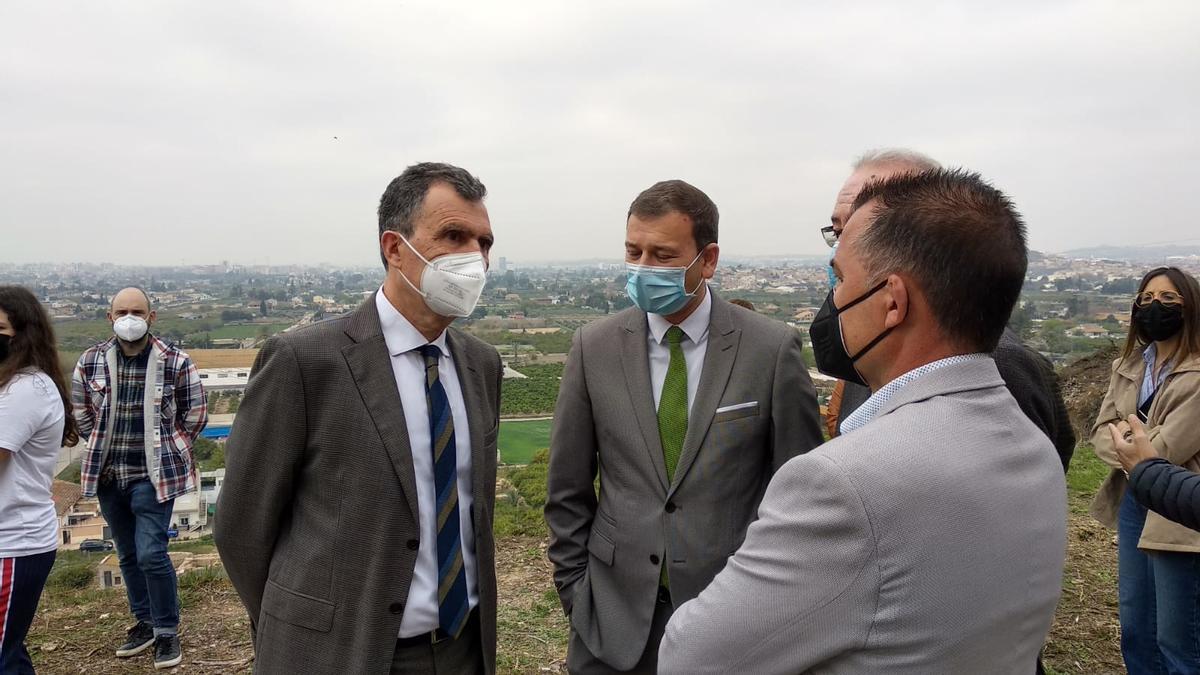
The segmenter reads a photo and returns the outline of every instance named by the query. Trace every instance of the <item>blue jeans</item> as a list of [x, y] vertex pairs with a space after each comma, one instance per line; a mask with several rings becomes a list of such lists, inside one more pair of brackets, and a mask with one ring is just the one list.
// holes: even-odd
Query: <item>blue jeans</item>
[[1119, 608], [1122, 653], [1129, 675], [1200, 673], [1200, 554], [1183, 552], [1143, 551], [1136, 547], [1148, 512], [1127, 491], [1121, 504], [1118, 519], [1119, 567]]
[[137, 619], [153, 626], [156, 635], [177, 633], [179, 621], [179, 607], [176, 572], [167, 554], [168, 531], [173, 509], [173, 499], [163, 503], [158, 503], [154, 486], [147, 480], [140, 480], [121, 490], [116, 482], [102, 483], [97, 493], [102, 512], [112, 531], [131, 612]]

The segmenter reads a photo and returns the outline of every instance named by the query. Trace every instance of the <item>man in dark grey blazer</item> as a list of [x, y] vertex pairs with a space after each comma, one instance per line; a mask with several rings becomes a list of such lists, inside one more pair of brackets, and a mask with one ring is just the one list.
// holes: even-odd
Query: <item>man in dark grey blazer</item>
[[[572, 628], [567, 663], [571, 673], [654, 672], [661, 633], [674, 607], [701, 592], [739, 546], [772, 473], [785, 462], [822, 442], [815, 392], [802, 358], [800, 334], [792, 328], [721, 300], [706, 286], [718, 263], [717, 208], [703, 192], [681, 181], [663, 181], [641, 193], [630, 207], [626, 231], [627, 291], [636, 306], [582, 328], [575, 334], [561, 386], [552, 432], [546, 517], [552, 535], [548, 554], [555, 567], [555, 582]], [[599, 497], [593, 485], [599, 475]]]
[[228, 574], [249, 612], [259, 673], [493, 673], [496, 648], [496, 587], [492, 525], [501, 364], [496, 349], [449, 326], [454, 318], [471, 313], [482, 289], [492, 237], [481, 182], [454, 166], [426, 163], [409, 167], [387, 187], [379, 207], [379, 243], [387, 273], [383, 286], [354, 313], [271, 338], [259, 355], [227, 447], [227, 473], [218, 504], [215, 538]]
[[786, 464], [775, 474], [741, 548], [699, 597], [677, 609], [666, 630], [658, 662], [662, 673], [864, 673], [925, 674], [1030, 672], [1051, 623], [1059, 594], [1066, 543], [1066, 485], [1049, 441], [1010, 396], [991, 356], [1021, 290], [1027, 263], [1024, 223], [1007, 198], [974, 174], [936, 170], [867, 186], [857, 198], [833, 260], [838, 283], [810, 328], [817, 360], [839, 377], [868, 385], [874, 394], [843, 423], [843, 435]]

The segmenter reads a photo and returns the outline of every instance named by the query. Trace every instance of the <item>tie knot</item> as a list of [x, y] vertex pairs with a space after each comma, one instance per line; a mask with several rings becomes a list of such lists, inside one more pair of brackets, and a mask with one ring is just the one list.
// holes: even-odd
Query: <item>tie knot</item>
[[684, 336], [684, 333], [678, 325], [672, 325], [666, 333], [667, 342], [672, 346], [676, 346], [680, 345]]
[[436, 366], [441, 353], [440, 348], [434, 344], [426, 344], [417, 348], [423, 357], [426, 367]]

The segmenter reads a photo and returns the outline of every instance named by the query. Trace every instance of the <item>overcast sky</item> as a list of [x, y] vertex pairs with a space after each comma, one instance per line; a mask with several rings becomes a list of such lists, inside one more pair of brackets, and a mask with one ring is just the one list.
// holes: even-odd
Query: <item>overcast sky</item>
[[486, 183], [497, 254], [518, 261], [621, 257], [625, 211], [635, 194], [659, 179], [682, 178], [707, 191], [721, 210], [720, 244], [725, 255], [814, 254], [826, 250], [818, 233], [854, 157], [872, 146], [906, 146], [978, 171], [1012, 196], [1029, 223], [1031, 247], [1052, 252], [1089, 245], [1200, 241], [1196, 184], [1200, 171], [1200, 2], [1053, 2], [561, 2], [201, 3], [199, 2], [7, 2], [0, 5], [0, 262], [93, 261], [163, 265], [214, 262], [378, 264], [375, 211], [382, 189], [406, 164], [446, 160], [468, 168]]

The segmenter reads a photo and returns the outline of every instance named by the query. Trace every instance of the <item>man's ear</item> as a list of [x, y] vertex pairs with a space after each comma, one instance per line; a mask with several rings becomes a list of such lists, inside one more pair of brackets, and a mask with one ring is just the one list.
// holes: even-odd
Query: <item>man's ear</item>
[[152, 324], [156, 321], [156, 310], [151, 310], [147, 317], [147, 323]]
[[701, 258], [702, 268], [702, 276], [706, 279], [710, 279], [714, 276], [720, 253], [719, 247], [715, 242], [706, 247]]
[[386, 230], [380, 236], [380, 249], [390, 268], [400, 269], [402, 258], [401, 249], [404, 245], [398, 232], [391, 230]]
[[901, 276], [894, 274], [888, 276], [887, 284], [884, 288], [886, 307], [887, 312], [885, 316], [885, 328], [893, 328], [903, 323], [907, 316], [909, 309], [910, 295], [904, 280]]

